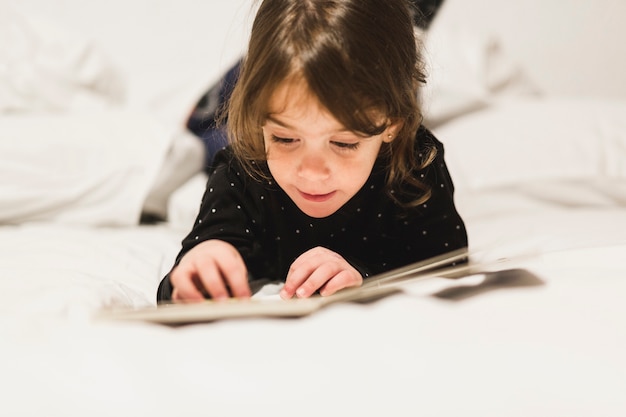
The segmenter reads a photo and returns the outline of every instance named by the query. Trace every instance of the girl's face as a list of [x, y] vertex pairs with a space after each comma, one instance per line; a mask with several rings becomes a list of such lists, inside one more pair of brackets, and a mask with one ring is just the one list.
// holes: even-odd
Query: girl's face
[[366, 137], [348, 130], [331, 115], [308, 90], [303, 82], [295, 83], [284, 83], [273, 95], [269, 104], [269, 115], [263, 127], [264, 140], [269, 170], [277, 183], [303, 212], [311, 217], [322, 218], [333, 214], [355, 195], [367, 181], [379, 152], [382, 143], [391, 141], [395, 135], [396, 125], [391, 125], [381, 135]]

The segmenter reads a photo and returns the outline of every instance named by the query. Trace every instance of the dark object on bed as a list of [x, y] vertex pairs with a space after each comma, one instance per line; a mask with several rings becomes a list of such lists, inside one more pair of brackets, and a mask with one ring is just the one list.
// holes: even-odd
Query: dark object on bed
[[444, 0], [411, 0], [411, 2], [415, 8], [416, 12], [414, 16], [414, 24], [419, 28], [424, 30], [428, 29], [433, 20], [440, 8]]

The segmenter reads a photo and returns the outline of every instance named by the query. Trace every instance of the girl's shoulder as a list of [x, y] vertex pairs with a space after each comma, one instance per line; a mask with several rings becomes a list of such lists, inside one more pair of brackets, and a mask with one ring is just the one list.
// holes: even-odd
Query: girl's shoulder
[[233, 188], [233, 191], [246, 189], [255, 184], [251, 181], [251, 177], [235, 155], [230, 146], [227, 146], [216, 153], [212, 163], [208, 170], [208, 183], [215, 188]]
[[[209, 176], [213, 175], [217, 175], [220, 177], [237, 177], [240, 181], [248, 183], [249, 182], [253, 183], [256, 182], [261, 183], [264, 181], [253, 181], [257, 180], [256, 176], [251, 174], [246, 166], [239, 159], [230, 145], [228, 145], [216, 153], [213, 162], [208, 170]], [[264, 176], [269, 175], [269, 171], [265, 164], [259, 163], [259, 172]], [[256, 162], [252, 162], [253, 166]]]
[[417, 155], [418, 154], [435, 149], [438, 155], [442, 154], [443, 150], [443, 145], [428, 128], [421, 124], [416, 134], [414, 145], [414, 149]]
[[238, 161], [231, 146], [229, 145], [224, 147], [216, 153], [212, 163], [209, 169], [209, 173], [215, 173], [215, 172], [225, 168], [232, 169], [233, 167], [238, 168], [242, 166]]
[[216, 154], [208, 174], [209, 178], [208, 182], [217, 189], [228, 189], [230, 193], [241, 194], [241, 198], [251, 198], [262, 201], [267, 196], [276, 192], [278, 188], [273, 180], [266, 163], [259, 161], [259, 168], [260, 176], [255, 173], [251, 173], [246, 165], [241, 162], [233, 150], [230, 146], [226, 146]]

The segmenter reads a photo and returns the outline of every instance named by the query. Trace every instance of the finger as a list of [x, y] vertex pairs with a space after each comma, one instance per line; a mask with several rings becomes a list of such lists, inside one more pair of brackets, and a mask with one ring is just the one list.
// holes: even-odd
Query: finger
[[[326, 262], [333, 262], [344, 259], [335, 253], [323, 247], [318, 246], [307, 251], [300, 255], [292, 264], [288, 273], [285, 284], [280, 294], [281, 298], [285, 299], [289, 299], [293, 297], [298, 289], [314, 272], [321, 265]], [[302, 290], [305, 297], [307, 290]]]
[[198, 276], [200, 284], [213, 299], [218, 300], [229, 298], [229, 293], [227, 289], [221, 272], [217, 264], [212, 260], [198, 264]]
[[298, 268], [295, 263], [290, 268], [284, 285], [280, 293], [281, 298], [286, 299], [291, 299], [299, 288], [315, 270], [315, 265], [310, 262], [305, 263], [300, 261]]
[[172, 299], [175, 301], [201, 301], [205, 298], [201, 291], [194, 282], [192, 272], [188, 270], [183, 266], [178, 265], [170, 275], [170, 281], [173, 287]]
[[332, 279], [343, 270], [341, 268], [337, 263], [331, 262], [326, 262], [313, 271], [309, 276], [297, 289], [295, 293], [298, 298], [306, 298], [310, 296]]
[[353, 272], [347, 270], [343, 270], [334, 277], [329, 280], [321, 287], [319, 291], [322, 296], [328, 296], [333, 294], [342, 289], [352, 287], [356, 287], [361, 285], [363, 281], [361, 276], [356, 277]]
[[247, 269], [243, 260], [237, 250], [232, 250], [229, 256], [220, 259], [218, 266], [219, 266], [222, 276], [224, 277], [233, 297], [242, 298], [248, 298], [251, 296], [251, 292], [247, 275]]

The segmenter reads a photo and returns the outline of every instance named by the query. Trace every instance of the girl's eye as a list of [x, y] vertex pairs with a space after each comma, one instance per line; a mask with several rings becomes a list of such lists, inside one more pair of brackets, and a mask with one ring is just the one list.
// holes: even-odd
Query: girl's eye
[[295, 139], [291, 138], [284, 138], [273, 135], [272, 134], [271, 139], [272, 141], [279, 144], [291, 144], [295, 142]]
[[333, 141], [332, 144], [337, 147], [343, 150], [354, 150], [358, 148], [360, 142], [348, 143], [350, 142], [341, 142]]
[[[330, 143], [337, 148], [342, 151], [356, 150], [358, 147], [360, 142], [351, 142], [331, 141]], [[292, 138], [279, 137], [271, 134], [271, 140], [275, 143], [280, 145], [287, 146], [294, 144], [299, 141], [298, 139]]]

